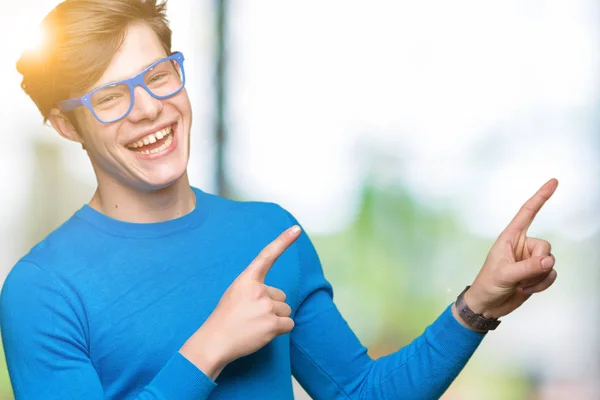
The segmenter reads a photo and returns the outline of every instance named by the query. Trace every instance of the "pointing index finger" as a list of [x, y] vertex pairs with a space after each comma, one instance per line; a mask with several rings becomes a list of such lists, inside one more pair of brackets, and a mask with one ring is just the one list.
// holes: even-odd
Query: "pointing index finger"
[[264, 282], [267, 274], [276, 260], [297, 238], [301, 230], [297, 224], [282, 233], [273, 241], [267, 245], [251, 263], [246, 269], [246, 272], [254, 279]]
[[505, 231], [517, 231], [521, 232], [527, 230], [533, 221], [538, 212], [555, 191], [558, 185], [558, 181], [553, 178], [547, 182], [524, 204], [507, 227]]

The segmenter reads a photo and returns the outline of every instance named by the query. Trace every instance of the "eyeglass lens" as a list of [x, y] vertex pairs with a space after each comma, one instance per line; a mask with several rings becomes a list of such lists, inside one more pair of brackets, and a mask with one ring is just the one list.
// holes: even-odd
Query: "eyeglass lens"
[[[132, 92], [127, 84], [115, 84], [103, 88], [94, 93], [90, 99], [91, 105], [96, 115], [101, 121], [106, 122], [117, 120], [124, 117], [128, 112], [132, 105]], [[183, 85], [179, 65], [176, 61], [170, 60], [166, 60], [159, 63], [152, 68], [148, 70], [144, 76], [144, 82], [149, 91], [154, 95], [160, 97], [168, 97], [180, 90]]]

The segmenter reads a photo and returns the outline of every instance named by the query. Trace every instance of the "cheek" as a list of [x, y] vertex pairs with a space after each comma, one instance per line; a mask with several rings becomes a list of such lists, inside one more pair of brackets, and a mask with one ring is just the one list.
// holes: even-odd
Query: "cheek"
[[88, 137], [88, 133], [94, 130], [94, 126], [97, 121], [93, 121], [88, 117], [92, 116], [82, 107], [71, 112], [67, 113], [67, 116], [74, 127], [77, 133], [81, 139], [85, 141], [89, 141]]
[[120, 129], [122, 129], [122, 123], [117, 122], [116, 124], [100, 124], [92, 115], [91, 118], [78, 118], [78, 124], [81, 128], [81, 135], [84, 141], [85, 148], [89, 153], [98, 155], [100, 156], [108, 150], [117, 147], [119, 145], [117, 140]]
[[73, 112], [71, 121], [72, 121], [74, 126], [77, 131], [79, 136], [87, 142], [90, 142], [90, 139], [95, 135], [91, 134], [99, 128], [98, 123], [88, 110], [81, 107]]
[[178, 95], [173, 98], [173, 104], [178, 110], [181, 113], [184, 120], [188, 120], [191, 116], [191, 103], [186, 89], [184, 88]]

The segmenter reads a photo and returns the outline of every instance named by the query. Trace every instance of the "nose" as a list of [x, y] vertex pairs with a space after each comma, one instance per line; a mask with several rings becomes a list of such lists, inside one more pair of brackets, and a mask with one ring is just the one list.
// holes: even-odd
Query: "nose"
[[134, 90], [134, 102], [133, 107], [128, 117], [132, 123], [138, 122], [146, 119], [152, 121], [156, 120], [163, 108], [162, 101], [153, 97], [141, 86], [137, 86]]

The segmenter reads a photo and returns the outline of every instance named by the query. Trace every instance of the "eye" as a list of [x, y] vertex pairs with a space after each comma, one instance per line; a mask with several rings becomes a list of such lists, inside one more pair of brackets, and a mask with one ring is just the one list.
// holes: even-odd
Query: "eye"
[[153, 76], [152, 76], [148, 83], [155, 83], [159, 82], [165, 78], [168, 74], [169, 73], [159, 73]]
[[100, 105], [104, 105], [111, 102], [115, 101], [120, 96], [114, 95], [108, 95], [110, 96], [106, 96], [100, 100], [97, 104]]

